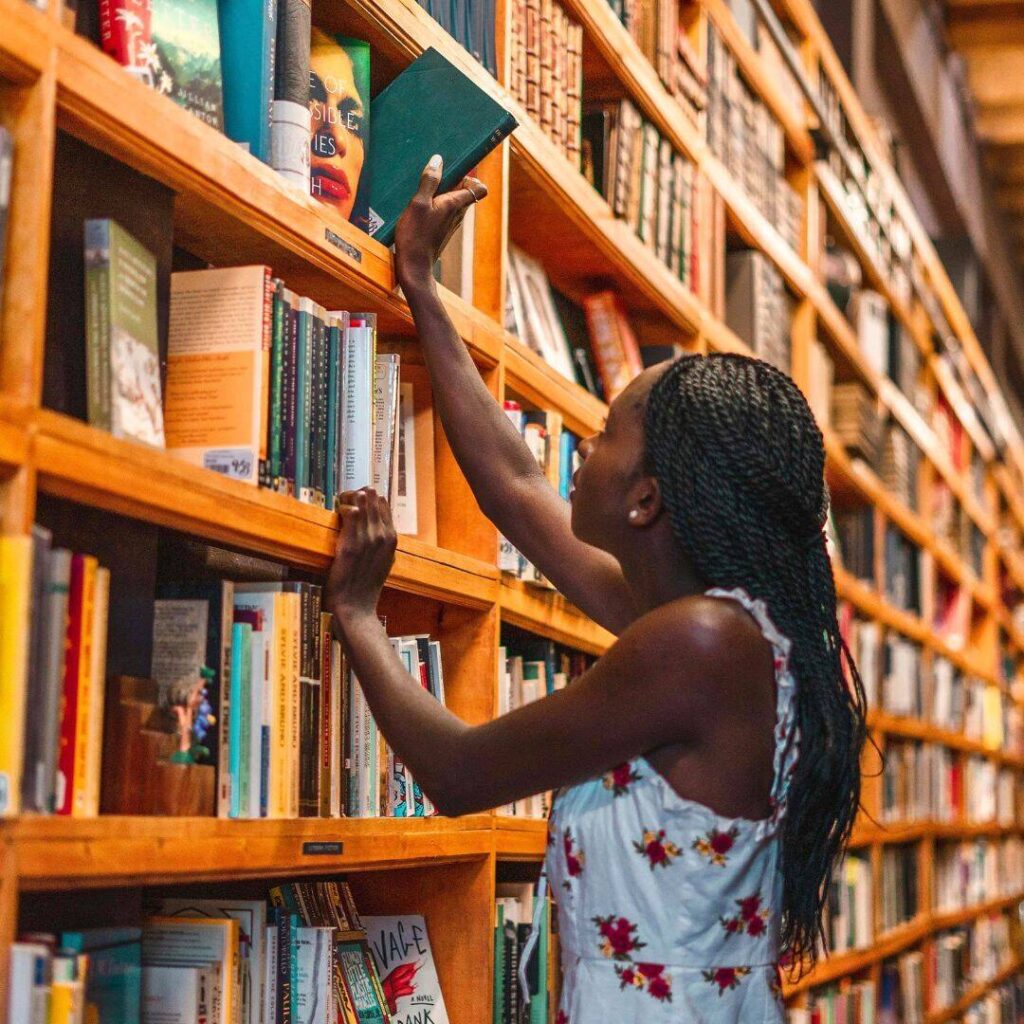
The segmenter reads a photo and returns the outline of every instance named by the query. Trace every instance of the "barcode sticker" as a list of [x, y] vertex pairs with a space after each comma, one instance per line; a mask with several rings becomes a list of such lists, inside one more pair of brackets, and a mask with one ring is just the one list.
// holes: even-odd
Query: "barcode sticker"
[[253, 450], [246, 448], [236, 449], [216, 449], [205, 452], [203, 458], [204, 467], [234, 479], [251, 480], [253, 476], [254, 457]]

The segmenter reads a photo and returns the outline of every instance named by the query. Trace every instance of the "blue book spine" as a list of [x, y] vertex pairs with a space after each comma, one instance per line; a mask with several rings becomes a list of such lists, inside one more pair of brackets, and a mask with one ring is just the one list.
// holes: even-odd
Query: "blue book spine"
[[277, 0], [219, 0], [218, 7], [225, 132], [232, 140], [248, 146], [250, 152], [265, 163], [270, 162], [270, 121], [273, 92], [277, 17]]
[[260, 774], [260, 818], [268, 818], [269, 808], [269, 776], [270, 754], [270, 729], [268, 725], [261, 725], [260, 733], [261, 749]]
[[301, 923], [298, 914], [289, 914], [290, 986], [291, 1020], [297, 1024], [299, 1020], [298, 1009], [298, 954], [297, 950], [298, 932]]
[[239, 818], [241, 806], [241, 775], [243, 759], [242, 724], [242, 716], [239, 712], [243, 705], [243, 679], [245, 655], [245, 629], [252, 629], [248, 624], [234, 623], [232, 633], [230, 696], [230, 707], [235, 711], [230, 715], [229, 726], [229, 818]]
[[560, 435], [559, 467], [560, 471], [559, 489], [560, 495], [564, 500], [568, 501], [573, 472], [573, 458], [576, 448], [576, 436], [569, 431], [563, 430]]

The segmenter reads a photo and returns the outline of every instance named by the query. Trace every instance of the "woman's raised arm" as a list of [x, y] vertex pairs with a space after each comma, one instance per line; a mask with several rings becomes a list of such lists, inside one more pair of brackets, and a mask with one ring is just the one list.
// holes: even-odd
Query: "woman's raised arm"
[[569, 510], [542, 473], [534, 457], [486, 387], [438, 297], [432, 271], [437, 255], [472, 203], [487, 194], [483, 183], [467, 178], [459, 188], [440, 196], [436, 194], [441, 174], [440, 158], [435, 156], [425, 170], [418, 190], [396, 228], [396, 273], [413, 315], [433, 389], [434, 403], [453, 452], [484, 514], [552, 583], [587, 614], [613, 632], [619, 632], [637, 616], [634, 603], [617, 562], [611, 556], [576, 539], [571, 530]]

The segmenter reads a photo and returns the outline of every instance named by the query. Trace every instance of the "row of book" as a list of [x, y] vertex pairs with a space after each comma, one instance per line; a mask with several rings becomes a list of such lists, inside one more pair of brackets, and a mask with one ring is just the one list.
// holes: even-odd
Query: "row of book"
[[[166, 389], [162, 395], [157, 315], [157, 270], [155, 258], [113, 219], [97, 219], [85, 222], [87, 409], [91, 425], [168, 450], [184, 460], [244, 482], [263, 485], [321, 507], [333, 508], [336, 494], [370, 485], [391, 500], [398, 530], [431, 539], [435, 512], [428, 501], [419, 509], [416, 481], [433, 491], [432, 426], [426, 377], [412, 368], [402, 378], [398, 355], [377, 352], [376, 314], [329, 310], [287, 288], [265, 265], [174, 272], [170, 279]], [[399, 467], [417, 462], [419, 473], [399, 473]]]
[[540, 127], [578, 169], [582, 164], [583, 29], [556, 0], [515, 0], [511, 8], [510, 87], [513, 94]]
[[525, 946], [532, 934], [535, 917], [536, 886], [532, 883], [499, 883], [496, 890], [494, 946], [493, 1008], [492, 1021], [496, 1024], [546, 1024], [555, 1019], [560, 990], [560, 968], [558, 934], [554, 927], [555, 907], [547, 900], [539, 920], [539, 934], [526, 971], [527, 991], [523, 993], [519, 979], [519, 969]]
[[878, 927], [883, 933], [911, 920], [918, 914], [920, 905], [919, 890], [921, 850], [917, 844], [910, 843], [901, 845], [887, 845], [882, 849]]
[[791, 328], [793, 303], [779, 271], [765, 255], [758, 250], [749, 249], [728, 253], [725, 262], [725, 323], [759, 357], [773, 364], [787, 374], [791, 372]]
[[829, 954], [834, 955], [855, 949], [865, 948], [872, 943], [874, 934], [873, 878], [870, 858], [858, 852], [850, 850], [835, 867], [829, 886], [826, 906], [824, 936]]
[[925, 955], [925, 969], [931, 995], [931, 1005], [939, 1011], [958, 1001], [970, 987], [990, 981], [1021, 952], [1019, 921], [1011, 925], [1011, 915], [995, 913], [980, 918], [968, 925], [939, 934], [928, 946]]
[[646, 120], [630, 99], [587, 105], [583, 117], [583, 140], [588, 159], [583, 162], [584, 174], [613, 210], [676, 276], [694, 292], [700, 289], [699, 196], [696, 168], [685, 156], [674, 149], [671, 140], [662, 137], [656, 126]]
[[512, 244], [509, 250], [505, 327], [566, 378], [574, 380], [591, 393], [610, 403], [644, 367], [644, 351], [631, 328], [628, 313], [618, 293], [609, 289], [598, 291], [585, 297], [580, 308], [554, 290], [542, 263]]
[[713, 25], [709, 25], [707, 33], [708, 104], [706, 121], [708, 145], [759, 210], [794, 251], [799, 251], [803, 219], [803, 205], [799, 195], [785, 177], [785, 136], [781, 126], [763, 102], [747, 84], [740, 73], [735, 58]]
[[932, 904], [935, 911], [940, 913], [955, 912], [999, 898], [1013, 896], [1019, 891], [1024, 874], [1024, 842], [1016, 835], [999, 840], [981, 839], [965, 841], [940, 842], [935, 844], [933, 859]]
[[420, 5], [439, 25], [482, 64], [491, 75], [497, 76], [496, 45], [496, 12], [493, 0], [458, 0], [454, 2], [447, 0], [421, 0]]
[[906, 822], [917, 820], [952, 822], [963, 820], [968, 822], [1011, 826], [1016, 822], [1018, 798], [1015, 773], [1009, 769], [1000, 769], [991, 761], [978, 757], [964, 757], [949, 748], [938, 745], [892, 739], [886, 745], [882, 779], [881, 819], [891, 822]]
[[447, 1024], [448, 1018], [423, 916], [360, 916], [347, 881], [283, 883], [270, 890], [269, 899], [169, 897], [147, 900], [139, 925], [20, 935], [11, 948], [9, 1020], [14, 1024], [302, 1024], [381, 1024], [418, 1019]]

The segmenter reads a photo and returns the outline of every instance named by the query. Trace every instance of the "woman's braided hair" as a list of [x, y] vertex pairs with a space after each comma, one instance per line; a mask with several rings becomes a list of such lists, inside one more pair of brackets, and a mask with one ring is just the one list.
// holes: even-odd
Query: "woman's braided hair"
[[[781, 828], [783, 887], [781, 946], [794, 963], [814, 962], [831, 872], [848, 839], [860, 800], [860, 753], [865, 740], [865, 699], [860, 677], [838, 629], [834, 580], [823, 531], [828, 509], [823, 438], [804, 396], [789, 377], [761, 360], [730, 354], [680, 357], [669, 365], [653, 386], [644, 415], [647, 468], [657, 478], [676, 537], [707, 586], [742, 589], [765, 602], [775, 624], [792, 642], [790, 661], [796, 680], [800, 750]], [[844, 678], [843, 656], [850, 672]]]

